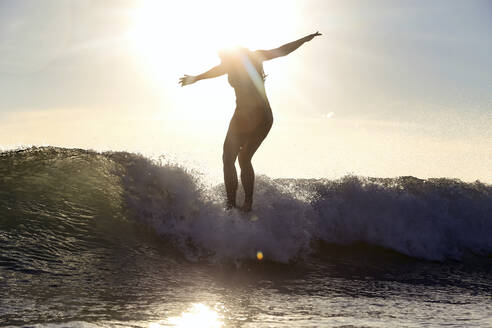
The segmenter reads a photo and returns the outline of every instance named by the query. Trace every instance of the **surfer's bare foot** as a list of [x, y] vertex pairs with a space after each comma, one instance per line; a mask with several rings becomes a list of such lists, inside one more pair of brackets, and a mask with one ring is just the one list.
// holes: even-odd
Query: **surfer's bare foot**
[[244, 203], [242, 207], [239, 209], [243, 212], [250, 212], [252, 209], [252, 204], [250, 203]]
[[230, 210], [236, 207], [237, 206], [233, 203], [227, 202], [225, 208], [226, 210]]

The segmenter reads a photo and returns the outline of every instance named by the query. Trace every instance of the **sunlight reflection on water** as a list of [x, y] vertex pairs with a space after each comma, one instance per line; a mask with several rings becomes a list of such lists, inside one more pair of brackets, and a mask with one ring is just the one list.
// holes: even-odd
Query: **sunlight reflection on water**
[[192, 305], [189, 309], [183, 312], [180, 316], [176, 317], [172, 317], [168, 319], [162, 323], [151, 323], [148, 328], [178, 327], [181, 328], [202, 327], [207, 328], [218, 328], [223, 327], [222, 317], [216, 311], [205, 305], [200, 303], [197, 303]]

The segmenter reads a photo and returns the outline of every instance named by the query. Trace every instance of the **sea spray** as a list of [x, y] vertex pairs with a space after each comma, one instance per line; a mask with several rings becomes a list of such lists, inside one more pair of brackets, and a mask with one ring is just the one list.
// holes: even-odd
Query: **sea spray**
[[[190, 260], [204, 259], [211, 262], [250, 259], [255, 259], [260, 249], [265, 260], [287, 263], [298, 260], [317, 251], [315, 245], [320, 242], [337, 245], [368, 244], [392, 250], [412, 257], [429, 260], [462, 259], [466, 255], [487, 256], [492, 253], [492, 186], [478, 182], [466, 183], [456, 179], [380, 178], [349, 176], [334, 180], [322, 179], [272, 179], [261, 175], [257, 176], [254, 207], [251, 213], [224, 210], [223, 185], [210, 188], [201, 183], [199, 175], [183, 166], [152, 161], [140, 155], [123, 152], [100, 153], [86, 150], [43, 147], [0, 153], [0, 208], [2, 229], [14, 226], [26, 226], [30, 235], [46, 236], [29, 245], [52, 250], [61, 243], [65, 245], [72, 243], [90, 248], [96, 239], [102, 243], [119, 238], [130, 238], [131, 229], [124, 226], [135, 224], [149, 227]], [[118, 229], [125, 231], [126, 236], [116, 237]], [[97, 238], [102, 235], [105, 241]]]

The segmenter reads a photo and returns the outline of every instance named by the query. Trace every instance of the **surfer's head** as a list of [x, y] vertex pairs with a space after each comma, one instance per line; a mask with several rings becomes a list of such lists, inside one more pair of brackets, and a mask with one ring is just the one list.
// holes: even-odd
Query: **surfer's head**
[[235, 65], [239, 64], [244, 57], [250, 57], [251, 51], [248, 49], [244, 47], [238, 46], [233, 46], [235, 47], [230, 47], [219, 50], [218, 54], [223, 64], [227, 66]]
[[244, 47], [238, 46], [226, 48], [219, 51], [218, 54], [220, 58], [222, 63], [228, 72], [238, 70], [244, 70], [246, 67], [248, 71], [250, 67], [254, 69], [260, 76], [264, 80], [265, 76], [262, 62], [256, 57], [255, 53]]

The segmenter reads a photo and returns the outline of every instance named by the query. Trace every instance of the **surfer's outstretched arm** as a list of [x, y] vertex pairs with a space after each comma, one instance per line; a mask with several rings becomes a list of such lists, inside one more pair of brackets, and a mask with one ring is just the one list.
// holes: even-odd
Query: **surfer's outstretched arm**
[[274, 49], [268, 50], [257, 50], [256, 53], [264, 60], [268, 60], [287, 55], [297, 49], [306, 42], [311, 41], [314, 37], [322, 35], [318, 32], [311, 34], [304, 37], [295, 41], [285, 44], [280, 47]]
[[222, 65], [218, 65], [203, 73], [196, 76], [185, 75], [181, 78], [180, 79], [179, 83], [183, 86], [187, 85], [192, 84], [200, 80], [212, 78], [214, 78], [222, 75], [226, 73]]

